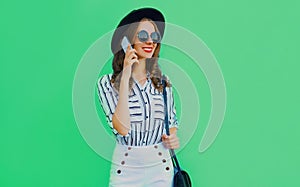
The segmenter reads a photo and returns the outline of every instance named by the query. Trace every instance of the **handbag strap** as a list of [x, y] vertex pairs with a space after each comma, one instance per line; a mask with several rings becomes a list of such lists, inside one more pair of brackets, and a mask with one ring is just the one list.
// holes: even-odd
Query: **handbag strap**
[[[163, 78], [162, 82], [163, 86], [163, 94], [164, 102], [165, 106], [164, 104], [165, 112], [165, 126], [166, 132], [168, 136], [170, 135], [169, 124], [168, 112], [167, 99], [166, 86], [166, 82]], [[170, 153], [173, 165], [175, 167], [180, 171], [181, 171], [179, 163], [174, 150], [172, 149], [170, 149]]]

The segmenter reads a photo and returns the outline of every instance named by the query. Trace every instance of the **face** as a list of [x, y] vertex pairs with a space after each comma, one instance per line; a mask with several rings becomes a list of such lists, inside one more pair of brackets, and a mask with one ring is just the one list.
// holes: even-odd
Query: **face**
[[155, 31], [154, 25], [151, 22], [147, 21], [141, 21], [139, 25], [133, 41], [134, 45], [134, 48], [137, 52], [138, 57], [141, 58], [151, 58], [156, 48], [157, 44], [152, 41], [151, 37], [148, 38], [148, 40], [144, 42], [141, 42], [138, 38], [137, 36], [139, 32], [143, 30], [147, 32], [149, 37], [152, 32], [156, 32]]

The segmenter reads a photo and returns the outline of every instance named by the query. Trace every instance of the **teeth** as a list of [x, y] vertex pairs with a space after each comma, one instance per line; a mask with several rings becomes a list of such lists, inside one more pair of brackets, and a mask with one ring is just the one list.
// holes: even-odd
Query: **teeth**
[[152, 48], [143, 48], [146, 50], [152, 50]]

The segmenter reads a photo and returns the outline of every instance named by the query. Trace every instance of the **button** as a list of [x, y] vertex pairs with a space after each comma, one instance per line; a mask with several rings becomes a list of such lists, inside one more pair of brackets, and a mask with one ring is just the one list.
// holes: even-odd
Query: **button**
[[162, 162], [165, 163], [166, 163], [166, 159], [163, 159]]
[[145, 90], [141, 89], [142, 92]]
[[153, 147], [157, 149], [159, 147], [156, 145]]
[[145, 104], [148, 104], [146, 101]]
[[128, 147], [128, 150], [131, 150], [131, 147]]
[[120, 174], [121, 174], [121, 170], [117, 170], [117, 173]]
[[146, 119], [148, 119], [148, 116], [146, 116]]
[[157, 154], [160, 156], [162, 156], [162, 153], [160, 152]]
[[125, 163], [125, 161], [122, 161], [121, 164], [124, 165]]
[[167, 172], [170, 168], [168, 167], [166, 167]]
[[125, 156], [128, 156], [128, 153], [125, 153]]

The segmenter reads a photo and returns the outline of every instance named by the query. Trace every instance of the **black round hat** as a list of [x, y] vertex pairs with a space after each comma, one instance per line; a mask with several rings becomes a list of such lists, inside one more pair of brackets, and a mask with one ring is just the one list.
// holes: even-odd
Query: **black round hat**
[[139, 8], [141, 9], [134, 10], [132, 11], [123, 18], [118, 25], [115, 31], [114, 32], [111, 43], [111, 49], [113, 53], [114, 54], [120, 50], [121, 48], [120, 44], [121, 40], [124, 36], [124, 32], [128, 27], [129, 24], [138, 22], [144, 18], [148, 18], [155, 22], [157, 26], [161, 36], [161, 38], [163, 37], [165, 26], [165, 21], [164, 17], [162, 13], [156, 9], [152, 8]]

